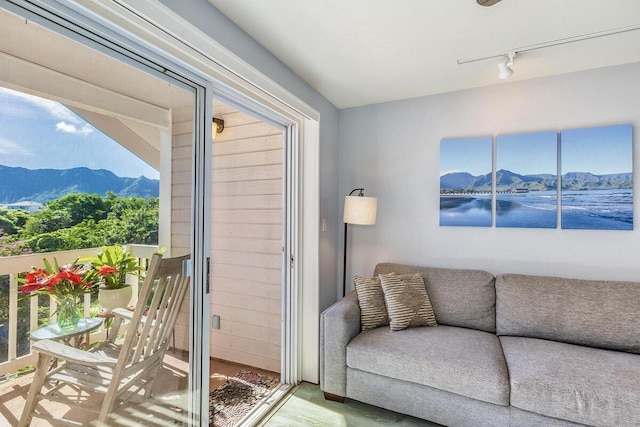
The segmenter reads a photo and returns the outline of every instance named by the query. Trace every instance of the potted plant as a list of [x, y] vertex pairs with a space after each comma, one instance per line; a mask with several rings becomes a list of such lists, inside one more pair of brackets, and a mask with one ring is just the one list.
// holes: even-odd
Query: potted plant
[[22, 282], [21, 293], [33, 296], [41, 294], [49, 295], [51, 299], [55, 301], [57, 307], [56, 312], [56, 322], [61, 330], [75, 328], [79, 319], [79, 309], [81, 305], [80, 296], [86, 293], [91, 293], [95, 288], [95, 284], [82, 264], [77, 261], [70, 265], [59, 266], [57, 259], [54, 257], [53, 264], [43, 258], [44, 268], [34, 268], [26, 274], [25, 279], [17, 279]]
[[89, 262], [91, 265], [91, 269], [88, 274], [89, 278], [97, 283], [98, 287], [98, 299], [101, 312], [106, 313], [110, 313], [114, 308], [123, 307], [127, 307], [132, 296], [132, 288], [127, 282], [127, 275], [134, 275], [138, 277], [143, 268], [139, 266], [137, 258], [133, 256], [125, 247], [116, 245], [117, 246], [104, 246], [98, 256], [80, 259], [80, 262]]

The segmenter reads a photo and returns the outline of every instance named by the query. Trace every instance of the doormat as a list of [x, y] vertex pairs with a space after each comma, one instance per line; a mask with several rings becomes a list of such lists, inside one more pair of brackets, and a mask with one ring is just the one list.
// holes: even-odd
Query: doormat
[[281, 383], [278, 379], [256, 373], [251, 371], [242, 370], [229, 379], [219, 387], [210, 393], [209, 405], [210, 407], [210, 415], [209, 419], [210, 427], [234, 427], [265, 397]]

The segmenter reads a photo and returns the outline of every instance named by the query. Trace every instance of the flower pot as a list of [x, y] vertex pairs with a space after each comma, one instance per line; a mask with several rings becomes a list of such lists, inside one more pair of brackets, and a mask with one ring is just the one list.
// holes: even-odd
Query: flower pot
[[116, 308], [126, 308], [128, 305], [132, 297], [132, 289], [130, 285], [119, 289], [99, 289], [98, 294], [98, 299], [101, 313], [109, 313]]

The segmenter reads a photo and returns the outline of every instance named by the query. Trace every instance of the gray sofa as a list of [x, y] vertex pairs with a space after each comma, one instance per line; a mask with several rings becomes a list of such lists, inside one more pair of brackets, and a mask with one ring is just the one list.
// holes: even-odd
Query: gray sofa
[[388, 326], [361, 331], [360, 308], [355, 291], [321, 313], [321, 386], [326, 398], [335, 400], [352, 399], [448, 426], [639, 426], [640, 419], [640, 283], [632, 282], [583, 280], [512, 274], [493, 275], [485, 271], [420, 267], [388, 263], [376, 265], [374, 276], [394, 272], [398, 274], [421, 272], [439, 326], [411, 328], [392, 332]]

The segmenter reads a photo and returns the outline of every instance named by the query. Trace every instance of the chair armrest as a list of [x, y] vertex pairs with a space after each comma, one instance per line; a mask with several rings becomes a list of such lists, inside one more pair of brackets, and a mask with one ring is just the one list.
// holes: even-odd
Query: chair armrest
[[62, 343], [50, 340], [41, 340], [32, 344], [32, 350], [65, 360], [66, 361], [87, 366], [103, 365], [115, 366], [118, 359], [107, 356], [103, 354], [98, 354], [82, 350], [66, 345]]
[[360, 316], [360, 308], [355, 290], [354, 291], [327, 309], [321, 314], [320, 325], [320, 385], [322, 390], [327, 393], [342, 397], [346, 397], [346, 375], [347, 371], [346, 356], [348, 343], [361, 331]]
[[116, 308], [111, 311], [111, 313], [126, 320], [131, 320], [133, 315], [133, 311], [127, 309], [121, 308]]
[[[124, 321], [131, 321], [133, 317], [134, 311], [128, 309], [122, 308], [114, 308], [111, 312], [114, 316], [114, 321], [112, 325], [111, 334], [112, 338], [108, 339], [112, 342], [115, 342], [119, 333], [120, 328]], [[147, 316], [143, 316], [141, 321], [143, 324]]]

